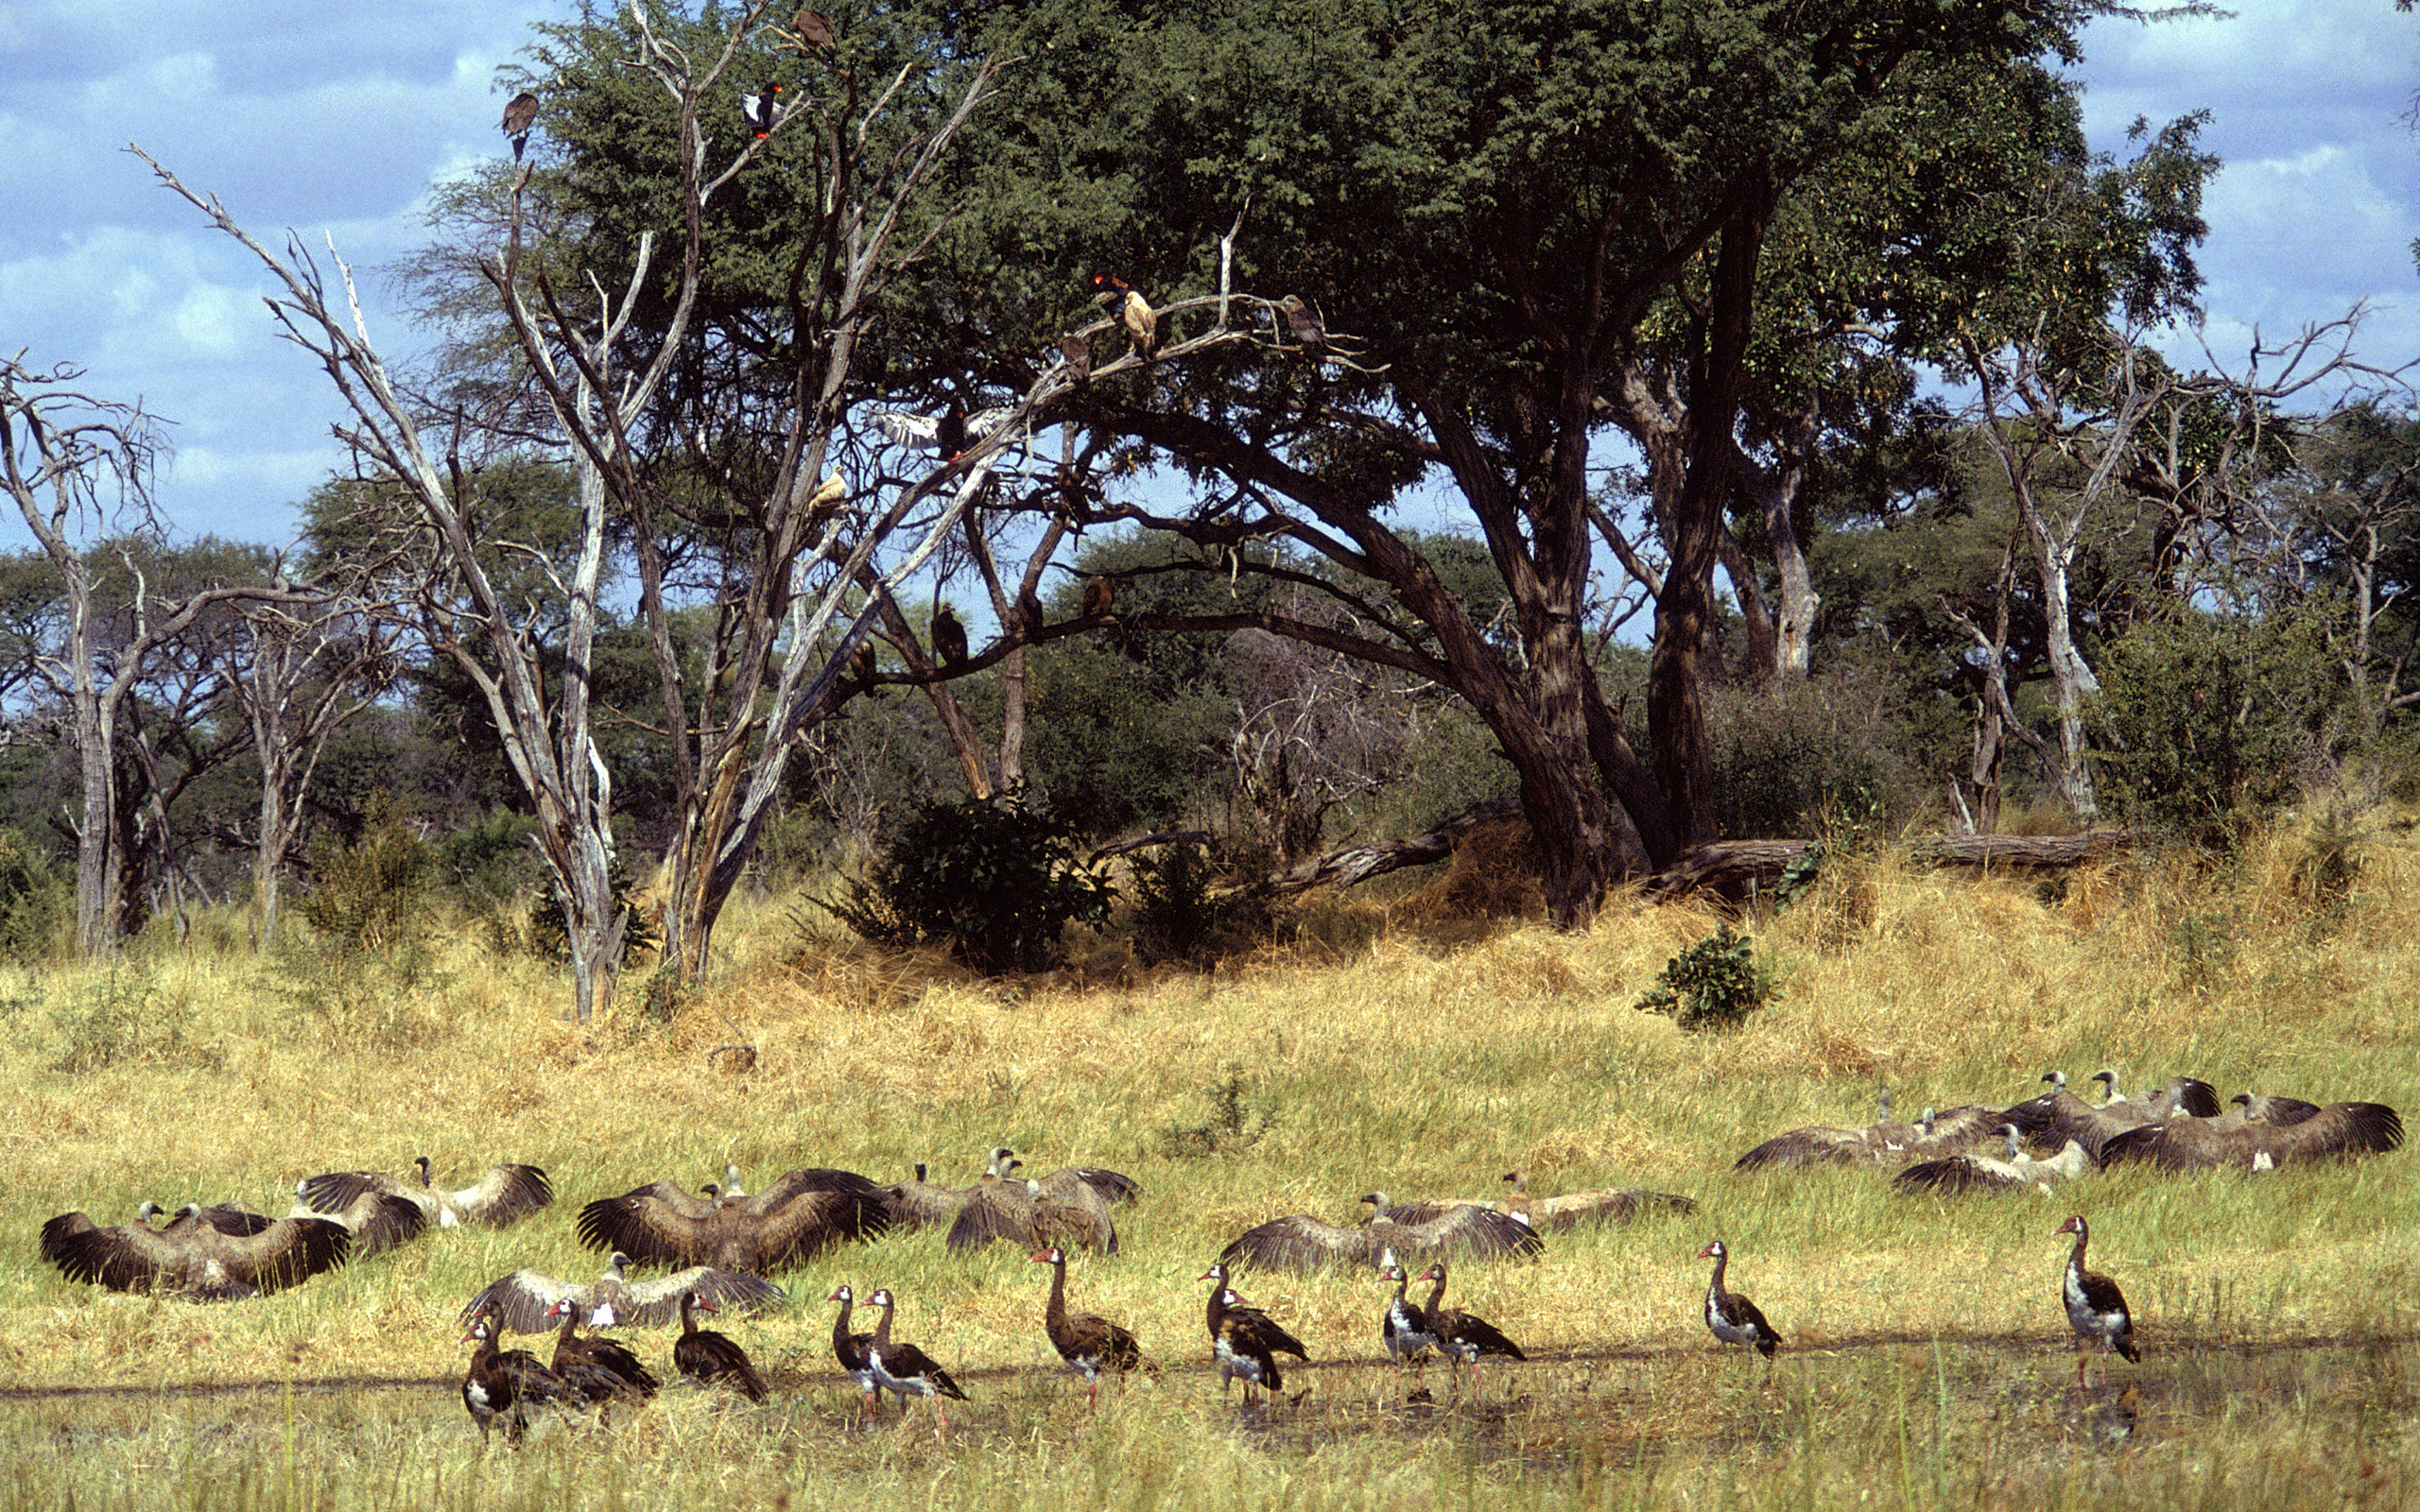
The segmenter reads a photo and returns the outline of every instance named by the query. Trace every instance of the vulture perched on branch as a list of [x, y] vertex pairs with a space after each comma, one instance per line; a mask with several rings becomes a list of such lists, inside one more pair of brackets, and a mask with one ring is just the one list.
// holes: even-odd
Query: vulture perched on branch
[[1460, 1205], [1422, 1223], [1405, 1223], [1394, 1217], [1384, 1193], [1371, 1193], [1357, 1200], [1374, 1206], [1373, 1221], [1359, 1228], [1340, 1228], [1305, 1214], [1288, 1215], [1253, 1227], [1226, 1246], [1219, 1257], [1222, 1264], [1307, 1272], [1338, 1265], [1375, 1267], [1390, 1250], [1396, 1259], [1531, 1257], [1544, 1253], [1544, 1242], [1533, 1229], [1510, 1214], [1476, 1205]]
[[308, 1177], [298, 1183], [297, 1194], [313, 1211], [334, 1214], [349, 1209], [366, 1191], [399, 1197], [420, 1208], [429, 1221], [445, 1228], [474, 1225], [501, 1228], [540, 1211], [554, 1201], [550, 1183], [544, 1169], [528, 1164], [502, 1163], [490, 1167], [474, 1185], [458, 1190], [434, 1188], [430, 1158], [424, 1155], [415, 1157], [417, 1180], [401, 1179], [381, 1172], [358, 1171], [329, 1173]]
[[194, 1300], [223, 1300], [266, 1295], [342, 1264], [350, 1257], [353, 1236], [344, 1225], [329, 1218], [271, 1219], [238, 1205], [188, 1206], [164, 1228], [151, 1229], [148, 1219], [161, 1210], [147, 1201], [132, 1224], [104, 1228], [95, 1225], [80, 1210], [48, 1219], [41, 1230], [40, 1254], [70, 1279], [118, 1291], [149, 1291]]
[[697, 1265], [650, 1281], [631, 1284], [624, 1279], [630, 1256], [616, 1252], [600, 1279], [589, 1283], [566, 1281], [527, 1268], [499, 1279], [473, 1297], [460, 1314], [465, 1324], [485, 1313], [497, 1318], [506, 1332], [538, 1333], [552, 1326], [548, 1314], [560, 1304], [569, 1304], [578, 1317], [593, 1327], [662, 1327], [676, 1319], [681, 1296], [690, 1291], [719, 1306], [747, 1311], [786, 1300], [785, 1289], [758, 1275]]
[[822, 1168], [798, 1168], [785, 1174], [765, 1191], [737, 1197], [702, 1197], [667, 1179], [585, 1205], [578, 1218], [580, 1243], [593, 1249], [622, 1252], [636, 1265], [703, 1266], [760, 1274], [804, 1263], [843, 1241], [870, 1241], [886, 1231], [890, 1221], [881, 1188], [856, 1173]]

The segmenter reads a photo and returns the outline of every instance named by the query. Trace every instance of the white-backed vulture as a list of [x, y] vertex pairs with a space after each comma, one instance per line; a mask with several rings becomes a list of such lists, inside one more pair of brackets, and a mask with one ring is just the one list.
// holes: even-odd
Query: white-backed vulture
[[1487, 1200], [1475, 1198], [1429, 1199], [1393, 1204], [1390, 1212], [1397, 1222], [1415, 1225], [1427, 1222], [1459, 1206], [1477, 1206], [1506, 1213], [1541, 1233], [1582, 1226], [1595, 1227], [1628, 1222], [1647, 1211], [1661, 1211], [1686, 1212], [1696, 1211], [1694, 1198], [1639, 1189], [1601, 1189], [1544, 1197], [1530, 1197], [1523, 1173], [1506, 1173], [1500, 1179], [1513, 1187], [1511, 1197]]
[[499, 1279], [476, 1294], [460, 1312], [465, 1325], [484, 1313], [496, 1317], [507, 1332], [539, 1333], [555, 1326], [548, 1314], [559, 1304], [569, 1304], [578, 1318], [592, 1327], [663, 1327], [677, 1318], [681, 1296], [691, 1291], [718, 1306], [747, 1311], [786, 1300], [785, 1289], [758, 1275], [697, 1265], [650, 1281], [632, 1283], [624, 1279], [630, 1256], [615, 1252], [603, 1275], [594, 1282], [567, 1281], [527, 1268]]
[[986, 1172], [969, 1192], [946, 1237], [945, 1246], [953, 1253], [985, 1246], [1000, 1239], [1031, 1248], [1036, 1243], [1032, 1227], [1033, 1185], [1011, 1175], [1022, 1164], [1007, 1147], [994, 1147]]
[[894, 1233], [913, 1231], [930, 1227], [944, 1227], [955, 1222], [973, 1188], [957, 1188], [929, 1182], [927, 1163], [915, 1162], [913, 1178], [883, 1188], [882, 1196], [890, 1219], [890, 1231]]
[[1459, 1206], [1423, 1223], [1408, 1224], [1396, 1219], [1384, 1193], [1371, 1193], [1357, 1200], [1373, 1205], [1375, 1216], [1361, 1228], [1342, 1228], [1305, 1214], [1288, 1215], [1255, 1226], [1226, 1246], [1219, 1257], [1221, 1263], [1305, 1272], [1340, 1265], [1373, 1268], [1389, 1250], [1399, 1259], [1530, 1257], [1542, 1254], [1546, 1246], [1536, 1231], [1510, 1214], [1474, 1204]]
[[147, 1215], [158, 1210], [147, 1202], [133, 1224], [101, 1228], [78, 1211], [50, 1218], [41, 1229], [40, 1254], [70, 1279], [119, 1291], [149, 1291], [194, 1300], [223, 1300], [264, 1295], [298, 1283], [344, 1263], [351, 1251], [352, 1235], [342, 1224], [323, 1218], [272, 1220], [233, 1204], [213, 1210], [191, 1204], [161, 1230], [149, 1228]]
[[439, 1228], [473, 1225], [501, 1228], [535, 1213], [552, 1203], [553, 1195], [546, 1174], [535, 1165], [504, 1163], [492, 1166], [474, 1185], [458, 1190], [438, 1189], [432, 1185], [430, 1158], [416, 1156], [417, 1181], [401, 1179], [382, 1172], [357, 1171], [328, 1173], [305, 1178], [297, 1187], [298, 1194], [315, 1212], [335, 1213], [349, 1208], [365, 1190], [403, 1197], [416, 1204]]
[[683, 1267], [701, 1264], [759, 1274], [804, 1263], [842, 1241], [868, 1241], [887, 1231], [890, 1219], [880, 1188], [861, 1175], [826, 1168], [791, 1169], [765, 1190], [736, 1198], [702, 1197], [667, 1179], [585, 1205], [578, 1217], [578, 1236], [588, 1248], [627, 1254], [634, 1264]]
[[2074, 1177], [2093, 1166], [2082, 1144], [2070, 1139], [2057, 1157], [2037, 1161], [2022, 1150], [2020, 1129], [2012, 1124], [2004, 1125], [2005, 1153], [1998, 1157], [1971, 1153], [1910, 1165], [1894, 1177], [1894, 1186], [1905, 1192], [1929, 1191], [1943, 1195], [2031, 1188], [2047, 1192], [2052, 1184]]
[[2102, 1145], [2099, 1158], [2103, 1166], [2144, 1160], [2173, 1171], [2217, 1167], [2257, 1169], [2265, 1159], [2269, 1167], [2391, 1151], [2403, 1143], [2404, 1130], [2396, 1110], [2379, 1103], [2331, 1104], [2299, 1122], [2284, 1125], [2226, 1117], [2172, 1119], [2113, 1137]]

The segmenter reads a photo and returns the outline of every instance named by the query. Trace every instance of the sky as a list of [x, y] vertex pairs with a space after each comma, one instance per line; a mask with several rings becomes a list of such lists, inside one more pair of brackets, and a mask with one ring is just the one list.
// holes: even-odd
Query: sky
[[[0, 349], [37, 368], [79, 366], [88, 391], [142, 404], [173, 425], [154, 500], [173, 533], [284, 545], [294, 536], [297, 502], [343, 460], [328, 430], [341, 410], [331, 385], [307, 353], [279, 337], [261, 301], [267, 272], [162, 187], [124, 146], [138, 144], [272, 245], [289, 229], [324, 256], [328, 237], [360, 275], [372, 335], [392, 362], [420, 345], [378, 272], [424, 241], [430, 187], [508, 149], [495, 126], [508, 93], [495, 79], [530, 41], [532, 24], [568, 14], [561, 0], [8, 0], [0, 6], [0, 139], [10, 156], [0, 180]], [[2232, 16], [2161, 24], [2098, 21], [2086, 35], [2086, 120], [2096, 147], [2120, 151], [2131, 121], [2210, 111], [2203, 144], [2226, 162], [2206, 200], [2206, 339], [2223, 361], [2238, 366], [2256, 328], [2270, 340], [2369, 302], [2358, 351], [2388, 367], [2420, 356], [2420, 284], [2410, 248], [2420, 232], [2420, 142], [2406, 118], [2420, 80], [2420, 19], [2383, 0], [2236, 0]], [[0, 550], [32, 543], [13, 511], [0, 523]], [[2184, 337], [2171, 352], [2199, 366], [2199, 348]]]

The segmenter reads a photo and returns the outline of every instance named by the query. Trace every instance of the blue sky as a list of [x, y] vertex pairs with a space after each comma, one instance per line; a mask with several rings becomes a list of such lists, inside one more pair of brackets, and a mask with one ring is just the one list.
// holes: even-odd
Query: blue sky
[[[11, 0], [0, 9], [0, 137], [12, 158], [0, 180], [0, 344], [37, 364], [78, 363], [92, 391], [142, 403], [173, 424], [174, 457], [159, 480], [157, 502], [175, 531], [283, 544], [294, 530], [293, 504], [342, 459], [327, 430], [339, 409], [327, 381], [302, 351], [278, 339], [261, 303], [265, 276], [120, 149], [135, 141], [268, 240], [289, 227], [320, 250], [327, 235], [363, 276], [372, 329], [392, 359], [416, 346], [375, 271], [422, 241], [427, 187], [506, 149], [495, 126], [505, 95], [492, 82], [561, 4], [244, 0]], [[2391, 0], [2239, 0], [2233, 17], [2149, 26], [2102, 21], [2088, 34], [2087, 116], [2097, 144], [2115, 150], [2132, 118], [2212, 111], [2204, 144], [2227, 161], [2208, 200], [2208, 339], [2222, 358], [2238, 362], [2256, 323], [2272, 337], [2372, 301], [2360, 350], [2389, 365], [2420, 356], [2420, 288], [2408, 248], [2420, 232], [2420, 143], [2404, 119], [2420, 78], [2420, 17], [2395, 12]], [[0, 547], [29, 543], [14, 516], [0, 522]]]

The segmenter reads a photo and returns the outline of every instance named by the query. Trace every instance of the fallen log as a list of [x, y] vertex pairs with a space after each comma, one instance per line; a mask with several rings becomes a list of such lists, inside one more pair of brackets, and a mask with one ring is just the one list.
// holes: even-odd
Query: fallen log
[[[1914, 838], [1906, 843], [1910, 859], [1921, 864], [2042, 868], [2069, 867], [2115, 853], [2135, 841], [2131, 831], [2103, 829], [2065, 835], [1952, 835]], [[1736, 892], [1747, 885], [1774, 883], [1811, 842], [1801, 840], [1739, 840], [1718, 842], [1691, 849], [1665, 868], [1645, 879], [1644, 887], [1652, 894], [1678, 896], [1705, 887]]]
[[1406, 867], [1430, 864], [1450, 858], [1459, 838], [1485, 824], [1521, 816], [1522, 809], [1518, 799], [1497, 799], [1479, 801], [1421, 834], [1348, 847], [1300, 864], [1270, 880], [1270, 886], [1280, 895], [1297, 893], [1323, 885], [1342, 887]]

